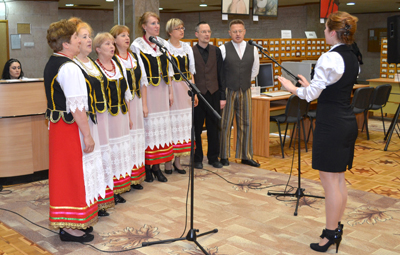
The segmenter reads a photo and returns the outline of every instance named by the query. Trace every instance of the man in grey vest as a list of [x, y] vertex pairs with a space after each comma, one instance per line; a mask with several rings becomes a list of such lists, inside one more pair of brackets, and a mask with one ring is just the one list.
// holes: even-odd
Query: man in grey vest
[[221, 147], [220, 151], [221, 163], [225, 166], [229, 165], [231, 129], [234, 115], [236, 115], [237, 138], [236, 147], [236, 158], [240, 158], [242, 164], [258, 167], [260, 166], [257, 162], [253, 160], [252, 126], [251, 97], [251, 82], [258, 75], [259, 69], [259, 56], [256, 48], [248, 44], [243, 40], [246, 32], [243, 20], [236, 19], [231, 21], [229, 25], [230, 29], [229, 31], [232, 41], [220, 46], [221, 51], [224, 62], [224, 70], [225, 82], [227, 87], [226, 94], [226, 105], [222, 113], [221, 130]]
[[[219, 115], [221, 110], [225, 105], [225, 84], [223, 78], [223, 61], [220, 49], [218, 47], [209, 44], [211, 37], [211, 30], [209, 25], [205, 22], [201, 22], [196, 25], [195, 34], [198, 39], [197, 45], [193, 46], [193, 51], [195, 62], [195, 66], [196, 72], [194, 76], [195, 82], [202, 95], [215, 110]], [[210, 110], [206, 106], [201, 99], [194, 110], [195, 126], [195, 134], [196, 148], [194, 158], [194, 167], [198, 169], [203, 169], [203, 154], [201, 137], [204, 121], [206, 123], [208, 146], [208, 151], [207, 156], [209, 164], [216, 168], [221, 168], [223, 167], [218, 157], [220, 148], [219, 143], [219, 121]]]

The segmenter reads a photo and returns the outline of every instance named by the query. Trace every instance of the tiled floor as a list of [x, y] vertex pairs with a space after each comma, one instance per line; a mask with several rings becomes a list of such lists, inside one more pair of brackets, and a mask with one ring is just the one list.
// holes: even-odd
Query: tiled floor
[[[309, 198], [301, 198], [298, 217], [293, 216], [296, 202], [289, 198], [279, 198], [268, 196], [267, 191], [282, 191], [290, 173], [293, 151], [285, 146], [285, 160], [281, 157], [278, 137], [271, 137], [271, 158], [254, 157], [261, 163], [261, 168], [254, 168], [238, 164], [232, 164], [221, 169], [215, 169], [204, 162], [204, 167], [217, 173], [228, 181], [206, 170], [195, 170], [195, 203], [194, 226], [202, 232], [218, 228], [218, 233], [198, 238], [199, 242], [213, 255], [244, 254], [314, 254], [308, 247], [309, 243], [317, 241], [324, 224], [324, 200]], [[400, 254], [400, 139], [394, 134], [388, 152], [383, 151], [384, 146], [382, 132], [370, 131], [371, 140], [366, 140], [366, 135], [360, 133], [357, 140], [353, 170], [345, 172], [349, 190], [349, 199], [343, 222], [345, 226], [345, 236], [339, 250], [340, 254]], [[144, 191], [132, 191], [122, 195], [128, 202], [108, 211], [112, 215], [101, 219], [95, 226], [95, 239], [92, 243], [98, 249], [109, 252], [140, 247], [142, 242], [179, 237], [184, 230], [186, 193], [188, 185], [188, 175], [180, 175], [173, 173], [167, 183], [144, 183]], [[54, 254], [100, 254], [99, 250], [76, 243], [62, 243], [56, 234], [33, 225], [13, 214], [0, 210], [0, 220], [9, 226], [0, 225], [0, 254], [45, 254], [41, 248], [31, 248], [36, 244]], [[43, 181], [14, 187], [6, 187], [12, 194], [1, 195], [0, 207], [18, 212], [41, 226], [48, 227], [48, 190], [47, 181]], [[173, 243], [146, 247], [126, 254], [141, 254], [198, 255], [202, 254], [191, 241], [182, 241]], [[318, 179], [318, 172], [311, 169], [311, 151], [307, 152], [302, 148], [301, 156], [302, 186], [307, 194], [324, 195]], [[297, 187], [297, 152], [294, 158], [293, 174], [290, 185]], [[381, 124], [371, 120], [369, 129], [378, 130]], [[15, 239], [15, 230], [23, 235]], [[231, 156], [230, 162], [237, 161]], [[329, 253], [334, 253], [334, 249], [330, 248]]]

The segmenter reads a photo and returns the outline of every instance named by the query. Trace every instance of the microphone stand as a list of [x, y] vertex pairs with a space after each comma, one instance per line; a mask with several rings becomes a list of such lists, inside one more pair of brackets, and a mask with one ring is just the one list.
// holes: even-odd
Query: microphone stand
[[[282, 196], [288, 196], [295, 197], [297, 198], [295, 212], [294, 211], [294, 216], [298, 216], [298, 208], [301, 197], [311, 197], [324, 199], [324, 197], [311, 195], [308, 195], [304, 193], [305, 189], [301, 187], [301, 147], [300, 140], [301, 142], [300, 136], [301, 132], [300, 131], [301, 126], [300, 125], [301, 114], [300, 111], [300, 99], [298, 102], [297, 122], [298, 130], [298, 186], [295, 192], [294, 193], [278, 192], [272, 192], [268, 191], [267, 195]], [[299, 78], [297, 77], [285, 68], [278, 63], [275, 59], [271, 57], [262, 50], [260, 49], [261, 53], [262, 53], [271, 60], [279, 66], [288, 74], [297, 80], [296, 86], [301, 88], [301, 84], [297, 81], [299, 81]], [[303, 134], [304, 132], [304, 124], [303, 126]], [[304, 135], [304, 140], [305, 138], [305, 133]]]
[[194, 100], [196, 93], [198, 96], [198, 98], [204, 102], [207, 108], [209, 108], [217, 118], [220, 121], [221, 117], [211, 106], [205, 99], [200, 92], [196, 85], [190, 82], [187, 78], [180, 70], [177, 66], [175, 62], [171, 60], [166, 49], [163, 47], [159, 47], [161, 51], [178, 71], [187, 84], [190, 89], [188, 93], [191, 98], [192, 106], [192, 117], [191, 140], [190, 167], [189, 175], [190, 181], [191, 202], [190, 219], [190, 229], [185, 237], [170, 239], [163, 240], [151, 242], [143, 242], [142, 247], [156, 244], [169, 243], [177, 241], [186, 240], [194, 242], [201, 250], [204, 254], [209, 255], [209, 254], [200, 244], [197, 240], [197, 237], [199, 237], [213, 233], [217, 233], [219, 229], [214, 229], [210, 231], [200, 234], [196, 234], [200, 231], [198, 229], [194, 229], [193, 223], [194, 213], [194, 142], [195, 138], [194, 121]]

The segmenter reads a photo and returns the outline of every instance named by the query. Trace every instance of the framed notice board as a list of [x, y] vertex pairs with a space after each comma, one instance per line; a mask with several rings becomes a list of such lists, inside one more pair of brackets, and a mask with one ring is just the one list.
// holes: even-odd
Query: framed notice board
[[370, 52], [380, 52], [381, 50], [381, 39], [385, 37], [387, 37], [387, 28], [375, 28], [373, 29], [368, 29], [368, 47], [367, 51]]

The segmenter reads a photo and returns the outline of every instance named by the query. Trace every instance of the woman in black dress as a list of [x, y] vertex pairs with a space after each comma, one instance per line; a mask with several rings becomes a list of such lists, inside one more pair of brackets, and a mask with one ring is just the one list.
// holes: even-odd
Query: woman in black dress
[[351, 93], [359, 71], [358, 61], [350, 46], [354, 41], [354, 36], [357, 26], [357, 18], [345, 12], [337, 12], [331, 14], [328, 18], [324, 32], [327, 44], [333, 45], [330, 51], [322, 55], [316, 65], [314, 79], [309, 83], [303, 76], [299, 75], [302, 88], [296, 88], [289, 80], [279, 76], [280, 83], [289, 91], [310, 102], [318, 97], [316, 124], [313, 143], [312, 167], [319, 171], [321, 182], [325, 192], [326, 226], [321, 236], [321, 241], [310, 245], [311, 249], [322, 252], [326, 251], [335, 242], [337, 252], [342, 236], [343, 226], [340, 222], [347, 204], [347, 191], [344, 174], [347, 168], [351, 169], [354, 155], [354, 147], [358, 132], [356, 120], [350, 105]]

